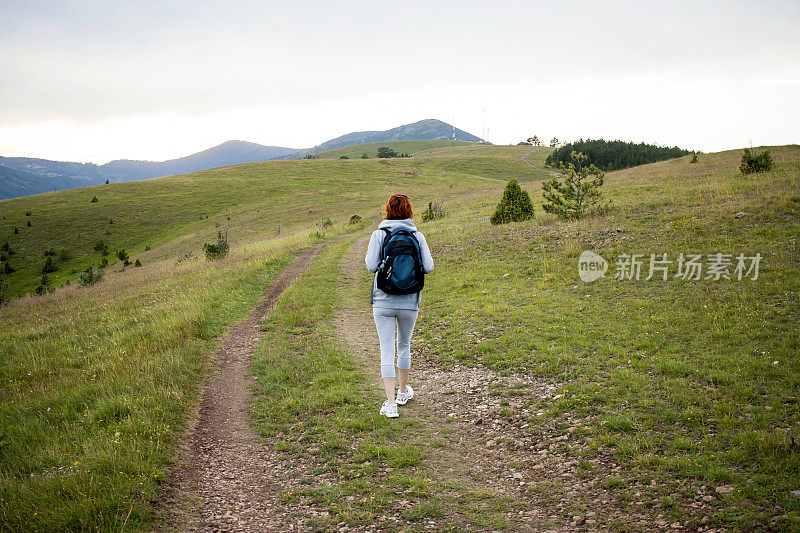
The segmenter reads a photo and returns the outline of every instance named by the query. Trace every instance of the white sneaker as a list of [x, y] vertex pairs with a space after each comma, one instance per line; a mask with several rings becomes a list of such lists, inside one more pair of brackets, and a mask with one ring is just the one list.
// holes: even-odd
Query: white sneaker
[[384, 415], [389, 418], [395, 418], [399, 416], [397, 407], [397, 403], [390, 404], [387, 399], [383, 404], [380, 410], [380, 414]]
[[401, 405], [405, 405], [408, 401], [414, 397], [414, 392], [411, 386], [407, 384], [406, 388], [406, 392], [402, 393], [398, 393], [396, 399], [396, 404]]

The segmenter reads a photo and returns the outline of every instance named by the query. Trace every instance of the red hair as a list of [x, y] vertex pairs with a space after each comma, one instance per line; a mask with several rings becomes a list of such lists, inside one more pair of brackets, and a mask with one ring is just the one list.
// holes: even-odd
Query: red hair
[[391, 196], [384, 207], [385, 213], [384, 219], [389, 220], [396, 220], [409, 219], [413, 217], [413, 212], [411, 203], [407, 196], [400, 194], [396, 194]]

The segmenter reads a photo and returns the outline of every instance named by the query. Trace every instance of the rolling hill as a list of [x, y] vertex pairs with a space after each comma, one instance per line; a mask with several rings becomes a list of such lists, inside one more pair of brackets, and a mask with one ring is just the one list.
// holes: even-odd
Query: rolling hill
[[298, 149], [263, 145], [239, 140], [229, 141], [203, 151], [180, 158], [165, 161], [117, 160], [101, 165], [90, 163], [60, 162], [43, 159], [22, 157], [0, 157], [0, 200], [50, 191], [67, 189], [100, 184], [106, 181], [121, 182], [181, 174], [236, 164], [281, 159], [300, 159], [313, 154], [344, 146], [381, 141], [412, 140], [451, 140], [475, 142], [481, 139], [438, 120], [429, 119], [383, 131], [354, 132], [330, 140], [308, 149]]
[[[800, 523], [800, 501], [795, 494], [800, 468], [796, 437], [800, 424], [797, 319], [800, 146], [771, 147], [776, 166], [768, 173], [741, 175], [739, 150], [685, 157], [607, 173], [603, 192], [613, 203], [609, 210], [574, 222], [541, 211], [541, 182], [549, 176], [522, 162], [541, 167], [550, 149], [473, 144], [424, 149], [408, 159], [270, 161], [243, 164], [177, 176], [48, 193], [0, 202], [0, 239], [15, 251], [9, 285], [17, 295], [31, 290], [50, 247], [68, 256], [51, 275], [53, 293], [20, 297], [0, 307], [0, 530], [153, 530], [159, 491], [206, 379], [215, 379], [213, 356], [227, 327], [246, 319], [265, 289], [301, 248], [332, 242], [290, 286], [263, 322], [252, 365], [244, 363], [257, 391], [247, 413], [280, 467], [262, 471], [271, 493], [279, 500], [287, 521], [303, 522], [305, 529], [372, 528], [383, 530], [669, 530], [794, 531]], [[363, 251], [382, 201], [394, 190], [409, 194], [437, 264], [426, 285], [412, 347], [412, 378], [420, 393], [394, 421], [377, 415], [381, 391]], [[762, 257], [759, 276], [679, 278], [678, 254], [697, 254], [705, 268], [719, 253]], [[488, 222], [509, 178], [518, 178], [537, 206], [535, 219], [495, 227]], [[141, 268], [111, 263], [98, 283], [81, 287], [74, 277], [103, 258], [93, 245], [100, 239], [142, 261]], [[591, 284], [580, 281], [577, 264], [584, 249], [608, 259], [609, 272]], [[228, 258], [205, 261], [201, 245], [227, 229], [232, 244]], [[641, 279], [616, 279], [615, 260], [641, 253]], [[650, 257], [669, 254], [669, 276], [646, 279]], [[443, 199], [447, 216], [422, 223], [418, 208]]]

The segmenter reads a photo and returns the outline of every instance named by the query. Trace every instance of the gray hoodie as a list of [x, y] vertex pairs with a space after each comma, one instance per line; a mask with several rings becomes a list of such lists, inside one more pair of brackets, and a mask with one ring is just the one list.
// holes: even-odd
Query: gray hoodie
[[[386, 228], [392, 231], [398, 228], [404, 228], [413, 231], [420, 245], [424, 273], [430, 273], [433, 269], [434, 263], [424, 235], [419, 232], [411, 219], [404, 219], [400, 220], [384, 220], [378, 225], [379, 229], [372, 233], [365, 258], [366, 268], [373, 273], [377, 272], [380, 261], [381, 250], [386, 234], [381, 228]], [[372, 295], [373, 307], [382, 308], [419, 310], [420, 293], [416, 293], [404, 295], [390, 295], [377, 288], [377, 276], [373, 276]]]

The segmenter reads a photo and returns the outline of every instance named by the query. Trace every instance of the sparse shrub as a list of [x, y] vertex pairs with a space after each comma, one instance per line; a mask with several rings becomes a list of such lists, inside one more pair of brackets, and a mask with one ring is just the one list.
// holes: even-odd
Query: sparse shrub
[[224, 236], [219, 230], [217, 236], [217, 244], [205, 243], [203, 247], [207, 261], [208, 260], [212, 260], [224, 257], [229, 253], [229, 246], [227, 236], [227, 231]]
[[349, 159], [349, 156], [343, 154], [339, 156], [339, 159], [344, 160]]
[[137, 258], [134, 264], [135, 267], [139, 267], [143, 265], [142, 264], [141, 261]]
[[27, 216], [31, 216], [31, 211], [26, 211], [25, 215]]
[[103, 240], [99, 240], [94, 246], [94, 250], [99, 252], [103, 252], [104, 256], [107, 252], [107, 248], [108, 249], [106, 244]]
[[377, 151], [377, 158], [390, 158], [397, 157], [398, 153], [393, 149], [385, 146], [380, 146]]
[[593, 164], [586, 166], [587, 157], [583, 154], [573, 151], [571, 155], [572, 160], [567, 167], [562, 162], [559, 167], [567, 174], [562, 184], [559, 175], [542, 184], [543, 197], [545, 201], [542, 207], [546, 212], [554, 214], [563, 219], [577, 219], [600, 208], [600, 203], [602, 196], [600, 189], [604, 182], [604, 172]]
[[150, 251], [151, 249], [151, 247], [148, 243], [145, 247], [145, 251]]
[[47, 256], [46, 260], [43, 266], [42, 271], [43, 274], [54, 272], [57, 270], [57, 266], [53, 256]]
[[103, 257], [98, 267], [99, 268], [105, 268], [107, 265], [108, 267], [109, 262], [107, 257]]
[[368, 155], [366, 153], [362, 153], [361, 159], [369, 159]]
[[27, 227], [31, 227], [32, 225], [31, 220], [27, 220], [26, 223]]
[[323, 231], [328, 229], [332, 227], [334, 225], [330, 218], [321, 221], [318, 225]]
[[2, 305], [8, 301], [8, 284], [5, 275], [0, 275], [0, 305]]
[[109, 180], [107, 178], [105, 181], [105, 184], [109, 184]]
[[55, 256], [56, 254], [56, 253], [53, 247], [46, 249], [44, 252], [44, 256], [46, 257], [51, 256]]
[[698, 158], [697, 153], [693, 151], [692, 153], [692, 157], [690, 161], [690, 163], [696, 163], [698, 162]]
[[757, 173], [771, 170], [773, 165], [773, 161], [771, 156], [769, 150], [765, 150], [761, 154], [753, 155], [753, 150], [745, 148], [741, 159], [740, 170], [743, 174]]
[[127, 252], [123, 249], [119, 250], [118, 250], [116, 255], [119, 260], [123, 262], [123, 267], [126, 267], [130, 265], [129, 256]]
[[444, 217], [447, 213], [443, 206], [443, 202], [439, 201], [435, 202], [429, 202], [427, 209], [422, 213], [422, 222], [429, 221]]
[[95, 269], [91, 266], [90, 266], [81, 274], [80, 279], [82, 285], [90, 285], [95, 283], [101, 279], [103, 273], [99, 270]]
[[39, 284], [35, 289], [36, 295], [41, 295], [51, 291], [49, 284], [49, 279], [46, 274], [43, 274]]
[[523, 190], [516, 179], [510, 179], [505, 189], [503, 196], [494, 213], [490, 220], [491, 223], [496, 225], [511, 222], [517, 222], [527, 220], [533, 218], [534, 214], [534, 209], [530, 198], [528, 192]]
[[352, 225], [359, 223], [362, 221], [362, 217], [356, 214], [354, 216], [353, 214], [349, 220], [349, 224]]
[[93, 196], [91, 200], [91, 203], [98, 203], [99, 200], [98, 200], [97, 196]]

